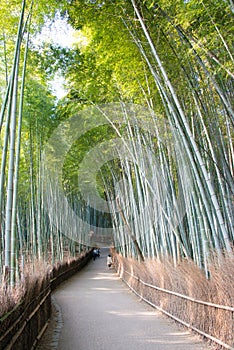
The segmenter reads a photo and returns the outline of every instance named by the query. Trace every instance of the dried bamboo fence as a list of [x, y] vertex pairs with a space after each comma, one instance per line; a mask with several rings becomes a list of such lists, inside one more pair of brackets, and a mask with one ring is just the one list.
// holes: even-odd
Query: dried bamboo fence
[[69, 263], [61, 264], [53, 269], [49, 277], [46, 275], [38, 289], [37, 282], [33, 289], [32, 293], [30, 293], [31, 297], [24, 298], [14, 309], [4, 315], [0, 319], [0, 350], [16, 350], [35, 349], [36, 345], [46, 329], [51, 315], [51, 292], [61, 283], [83, 268], [91, 258], [91, 252], [88, 252], [87, 254]]
[[115, 259], [117, 271], [121, 278], [134, 293], [147, 303], [179, 323], [197, 333], [216, 346], [217, 349], [223, 349], [234, 350], [234, 307], [223, 305], [221, 305], [201, 300], [176, 292], [153, 285], [142, 280], [138, 273], [134, 274], [134, 268], [130, 266], [131, 272], [127, 271], [121, 259]]

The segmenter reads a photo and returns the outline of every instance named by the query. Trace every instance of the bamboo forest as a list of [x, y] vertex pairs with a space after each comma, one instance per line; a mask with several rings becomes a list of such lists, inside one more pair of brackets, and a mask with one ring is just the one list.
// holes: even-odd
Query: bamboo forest
[[110, 247], [118, 255], [141, 266], [156, 262], [165, 267], [170, 262], [171, 272], [186, 263], [194, 268], [209, 284], [217, 270], [222, 279], [220, 283], [229, 292], [231, 307], [234, 302], [233, 282], [234, 264], [233, 246], [234, 238], [234, 69], [233, 35], [234, 31], [234, 0], [60, 0], [0, 0], [0, 99], [1, 103], [0, 126], [1, 133], [0, 218], [0, 293], [1, 315], [17, 304], [27, 288], [27, 278], [32, 275], [36, 278], [53, 266], [72, 259], [96, 247]]

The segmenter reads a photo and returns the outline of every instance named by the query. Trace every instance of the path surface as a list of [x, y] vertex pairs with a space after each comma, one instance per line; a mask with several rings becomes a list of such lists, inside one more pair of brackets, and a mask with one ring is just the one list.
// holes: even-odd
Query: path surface
[[183, 329], [157, 311], [141, 301], [125, 286], [114, 271], [106, 269], [106, 260], [107, 252], [102, 251], [101, 257], [91, 262], [80, 272], [64, 283], [54, 292], [56, 320], [51, 325], [45, 335], [38, 349], [79, 350], [195, 350], [205, 350], [209, 349], [208, 345], [203, 343], [198, 337]]

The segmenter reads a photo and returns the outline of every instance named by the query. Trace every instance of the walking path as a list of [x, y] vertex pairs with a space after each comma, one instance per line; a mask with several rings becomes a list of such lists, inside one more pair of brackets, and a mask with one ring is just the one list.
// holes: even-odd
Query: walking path
[[113, 270], [108, 270], [106, 266], [106, 259], [108, 251], [101, 250], [101, 257], [91, 262], [80, 272], [64, 283], [54, 292], [56, 320], [51, 324], [40, 344], [38, 349], [77, 350], [170, 350], [205, 350], [209, 349], [208, 345], [203, 343], [198, 337], [185, 330], [140, 300], [126, 287]]

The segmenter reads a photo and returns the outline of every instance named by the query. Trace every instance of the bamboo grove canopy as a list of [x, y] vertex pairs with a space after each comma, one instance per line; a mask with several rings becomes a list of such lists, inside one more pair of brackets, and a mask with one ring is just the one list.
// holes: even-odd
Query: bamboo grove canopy
[[[233, 127], [234, 123], [233, 100], [233, 44], [234, 4], [232, 0], [94, 1], [34, 1], [0, 2], [1, 47], [0, 55], [1, 75], [1, 176], [0, 180], [1, 254], [1, 273], [14, 284], [24, 269], [25, 260], [31, 262], [42, 259], [54, 262], [63, 258], [65, 252], [72, 255], [81, 250], [98, 244], [112, 244], [123, 254], [141, 259], [171, 257], [175, 264], [182, 258], [191, 259], [208, 274], [208, 263], [213, 254], [232, 253], [234, 233], [233, 200], [234, 189], [233, 174]], [[44, 41], [36, 46], [35, 38], [45, 25], [57, 20], [59, 16], [74, 29], [74, 43], [72, 47]], [[56, 75], [64, 78], [67, 96], [59, 99], [54, 96], [51, 84]]]

